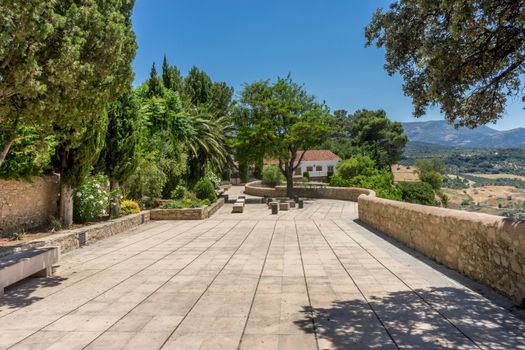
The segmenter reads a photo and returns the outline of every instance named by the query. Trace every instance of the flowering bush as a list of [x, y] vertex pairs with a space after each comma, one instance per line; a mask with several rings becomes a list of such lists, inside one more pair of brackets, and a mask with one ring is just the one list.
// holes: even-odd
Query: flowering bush
[[80, 186], [74, 191], [74, 198], [73, 217], [75, 223], [84, 223], [95, 220], [100, 214], [102, 214], [109, 204], [109, 194], [107, 188], [107, 177], [101, 175], [97, 175], [90, 178], [86, 178]]
[[132, 200], [124, 200], [120, 202], [121, 210], [121, 212], [125, 215], [140, 213], [140, 208], [137, 202], [136, 202]]

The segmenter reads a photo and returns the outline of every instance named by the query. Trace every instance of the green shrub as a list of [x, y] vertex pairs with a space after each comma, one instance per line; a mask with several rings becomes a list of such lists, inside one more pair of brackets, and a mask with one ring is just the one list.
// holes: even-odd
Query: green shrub
[[186, 195], [188, 191], [185, 186], [181, 185], [178, 185], [171, 193], [171, 199], [177, 200], [178, 199], [183, 199]]
[[184, 198], [186, 199], [172, 200], [165, 204], [160, 207], [162, 209], [177, 209], [192, 208], [196, 208], [210, 205], [211, 203], [209, 199], [203, 199], [203, 200], [188, 198]]
[[211, 181], [215, 188], [215, 189], [219, 189], [221, 185], [222, 182], [220, 177], [215, 174], [211, 169], [209, 169], [206, 174], [206, 177]]
[[441, 188], [443, 181], [443, 176], [439, 173], [435, 171], [429, 171], [427, 172], [423, 172], [419, 173], [419, 177], [421, 181], [430, 184], [434, 190], [438, 190]]
[[336, 174], [342, 178], [348, 180], [352, 179], [357, 176], [371, 176], [377, 174], [377, 170], [375, 167], [375, 162], [370, 157], [364, 156], [358, 156], [356, 157], [339, 162], [336, 169]]
[[140, 213], [140, 208], [139, 204], [135, 201], [131, 200], [122, 200], [120, 204], [121, 208], [121, 212], [125, 215]]
[[333, 175], [330, 179], [329, 184], [330, 186], [337, 187], [351, 187], [351, 185], [350, 180], [346, 180], [337, 175]]
[[437, 205], [433, 189], [431, 185], [425, 182], [402, 182], [397, 185], [401, 189], [402, 200], [406, 202], [427, 205]]
[[208, 178], [204, 177], [203, 176], [196, 184], [194, 188], [194, 192], [197, 198], [202, 200], [207, 199], [212, 203], [216, 201], [217, 200], [217, 196], [214, 185], [213, 184]]
[[303, 179], [305, 179], [307, 181], [311, 180], [310, 179], [310, 173], [308, 171], [304, 171], [306, 172], [303, 172]]
[[276, 166], [267, 166], [263, 168], [262, 173], [262, 183], [267, 186], [272, 187], [278, 186], [279, 185], [283, 182], [284, 178], [284, 177], [280, 169]]
[[161, 198], [163, 189], [167, 180], [167, 177], [157, 164], [153, 161], [147, 160], [142, 160], [136, 170], [125, 183], [123, 187], [128, 197], [140, 201], [147, 200], [143, 203], [147, 205], [153, 203], [156, 198]]
[[77, 188], [74, 193], [73, 213], [74, 223], [84, 223], [93, 221], [109, 206], [109, 195], [106, 188], [107, 182], [107, 177], [101, 175], [97, 175], [93, 177], [84, 179], [83, 183]]
[[362, 178], [357, 185], [357, 187], [365, 188], [370, 189], [375, 191], [377, 196], [381, 198], [389, 199], [394, 200], [402, 200], [402, 193], [400, 189], [393, 183], [393, 174], [387, 170], [383, 170], [372, 176]]

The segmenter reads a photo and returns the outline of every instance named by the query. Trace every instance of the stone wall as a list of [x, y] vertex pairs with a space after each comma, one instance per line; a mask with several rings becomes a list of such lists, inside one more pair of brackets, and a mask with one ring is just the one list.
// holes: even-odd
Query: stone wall
[[[332, 199], [352, 201], [356, 202], [360, 194], [370, 194], [374, 192], [367, 189], [344, 187], [306, 187], [296, 184], [294, 187], [294, 193], [300, 197]], [[255, 181], [245, 185], [245, 193], [249, 195], [264, 197], [286, 197], [286, 186], [276, 186], [275, 188], [265, 187], [262, 185], [261, 181]]]
[[401, 242], [411, 248], [473, 279], [489, 286], [512, 299], [516, 304], [525, 306], [525, 221], [517, 221], [497, 216], [399, 202], [363, 195], [358, 198], [359, 220]]
[[58, 246], [61, 253], [66, 253], [87, 244], [91, 244], [98, 241], [126, 231], [132, 228], [150, 221], [150, 211], [144, 211], [138, 214], [133, 214], [109, 221], [99, 223], [72, 230], [65, 230], [55, 234], [39, 239], [22, 243], [15, 246], [11, 246], [0, 249], [0, 256], [4, 256], [29, 249], [38, 247], [49, 246]]
[[0, 234], [10, 233], [23, 229], [28, 229], [44, 225], [49, 223], [49, 218], [53, 216], [57, 216], [59, 191], [59, 176], [48, 176], [46, 177], [34, 177], [27, 181], [5, 180], [0, 180]]
[[209, 206], [202, 207], [196, 208], [174, 209], [155, 209], [151, 210], [151, 220], [202, 220], [211, 217], [224, 203], [224, 198], [219, 198], [216, 202]]

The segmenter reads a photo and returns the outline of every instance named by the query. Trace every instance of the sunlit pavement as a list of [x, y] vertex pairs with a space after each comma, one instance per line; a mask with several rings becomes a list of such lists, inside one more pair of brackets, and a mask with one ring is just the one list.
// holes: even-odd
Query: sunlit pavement
[[293, 209], [275, 216], [263, 205], [247, 205], [244, 214], [231, 214], [231, 205], [225, 205], [213, 218], [203, 221], [158, 221], [63, 256], [55, 277], [48, 279], [32, 279], [8, 289], [4, 298], [0, 299], [0, 348], [25, 349], [299, 349], [426, 349], [441, 348], [464, 349], [488, 348], [501, 349], [525, 349], [525, 324], [506, 310], [465, 286], [467, 280], [418, 256], [356, 222], [357, 203], [319, 200], [305, 204], [305, 209]]

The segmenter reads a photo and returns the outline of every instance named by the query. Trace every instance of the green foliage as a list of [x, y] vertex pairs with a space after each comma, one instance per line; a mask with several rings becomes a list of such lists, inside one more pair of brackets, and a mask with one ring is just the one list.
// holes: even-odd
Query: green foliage
[[180, 72], [178, 68], [174, 65], [169, 65], [166, 55], [164, 57], [162, 69], [162, 80], [165, 88], [177, 92], [178, 92], [180, 96], [183, 92], [184, 86], [184, 82]]
[[150, 201], [162, 197], [162, 191], [166, 182], [166, 176], [155, 161], [144, 159], [142, 159], [139, 164], [135, 172], [127, 180], [124, 185], [125, 193], [126, 191], [128, 197], [140, 201], [149, 199]]
[[43, 130], [64, 131], [56, 136], [59, 143], [69, 143], [68, 149], [76, 148], [86, 139], [81, 136], [87, 128], [93, 128], [91, 122], [99, 118], [108, 103], [119, 96], [129, 85], [133, 78], [131, 63], [136, 51], [136, 44], [131, 22], [131, 14], [134, 1], [116, 1], [104, 2], [103, 7], [99, 0], [79, 1], [3, 1], [0, 5], [0, 22], [2, 26], [0, 33], [0, 111], [0, 124], [8, 130], [5, 146], [18, 135], [19, 127], [23, 125], [34, 126]]
[[281, 170], [276, 166], [266, 166], [263, 168], [262, 175], [262, 183], [267, 186], [272, 187], [278, 186], [279, 185], [283, 182], [284, 178], [284, 177]]
[[298, 164], [295, 165], [299, 149], [305, 151], [313, 148], [321, 143], [330, 132], [330, 118], [328, 108], [323, 104], [316, 102], [315, 98], [307, 93], [303, 86], [293, 82], [291, 78], [280, 78], [272, 85], [269, 81], [260, 81], [245, 86], [242, 92], [238, 107], [233, 115], [236, 138], [234, 146], [241, 151], [242, 161], [266, 158], [277, 159], [286, 171], [288, 195], [292, 195], [293, 183], [293, 173]]
[[364, 177], [360, 176], [353, 180], [357, 180], [356, 187], [365, 188], [370, 189], [375, 191], [377, 196], [381, 198], [389, 199], [394, 200], [402, 200], [402, 192], [393, 182], [393, 175], [390, 171], [386, 170], [380, 170], [379, 172], [371, 176]]
[[435, 157], [434, 158], [428, 159], [418, 159], [415, 163], [415, 165], [420, 173], [435, 172], [439, 174], [444, 175], [446, 172], [446, 167], [445, 163], [442, 159]]
[[219, 189], [221, 185], [222, 182], [220, 177], [219, 177], [210, 169], [208, 169], [206, 174], [206, 178], [207, 178], [211, 181], [215, 188], [215, 189]]
[[[39, 176], [46, 172], [50, 167], [51, 157], [55, 151], [56, 141], [54, 135], [43, 136], [45, 135], [35, 127], [25, 126], [20, 126], [18, 133], [19, 136], [15, 139], [5, 160], [0, 166], [0, 178], [28, 178], [32, 176]], [[0, 145], [6, 139], [2, 131], [2, 126], [0, 126]]]
[[438, 190], [441, 188], [443, 181], [443, 176], [439, 173], [435, 171], [430, 171], [426, 172], [420, 172], [419, 175], [420, 180], [423, 182], [430, 184], [431, 186], [434, 190]]
[[84, 223], [94, 221], [103, 211], [109, 204], [109, 194], [106, 188], [108, 180], [105, 176], [98, 175], [91, 178], [85, 178], [75, 190], [74, 196], [73, 217], [75, 223]]
[[449, 188], [452, 189], [464, 189], [469, 188], [469, 185], [467, 180], [459, 177], [460, 176], [445, 176], [443, 180], [443, 187]]
[[158, 75], [156, 68], [155, 63], [153, 63], [152, 66], [150, 73], [150, 77], [147, 83], [148, 85], [148, 89], [147, 91], [148, 97], [152, 98], [157, 97], [162, 97], [164, 94], [164, 88], [162, 80]]
[[519, 94], [523, 95], [523, 58], [524, 42], [522, 34], [523, 30], [523, 1], [504, 1], [482, 0], [454, 1], [400, 0], [392, 3], [387, 11], [377, 10], [365, 31], [368, 44], [386, 48], [386, 61], [385, 68], [389, 75], [400, 73], [404, 79], [403, 92], [412, 98], [415, 116], [423, 116], [430, 106], [439, 105], [442, 112], [450, 122], [471, 127], [495, 121], [503, 115], [508, 98]]
[[213, 184], [209, 179], [204, 177], [199, 180], [195, 185], [193, 189], [194, 192], [197, 198], [202, 200], [207, 199], [212, 203], [216, 201], [217, 199], [217, 195]]
[[171, 199], [177, 200], [180, 199], [187, 197], [187, 195], [188, 191], [186, 187], [182, 185], [178, 185], [171, 193]]
[[20, 230], [22, 231], [18, 231], [10, 233], [7, 236], [8, 239], [13, 241], [17, 241], [21, 240], [25, 237], [26, 233], [24, 230]]
[[338, 176], [343, 179], [350, 180], [357, 176], [371, 176], [377, 173], [374, 160], [367, 156], [356, 156], [356, 157], [339, 162], [337, 166], [336, 171]]
[[492, 186], [512, 186], [516, 188], [525, 189], [525, 181], [519, 179], [513, 178], [504, 178], [506, 177], [492, 179], [486, 178], [480, 176], [468, 175], [465, 174], [461, 176], [468, 180], [474, 182], [473, 187]]
[[186, 199], [172, 200], [165, 204], [160, 207], [162, 209], [175, 209], [194, 208], [198, 208], [203, 206], [207, 206], [211, 204], [211, 201], [208, 199], [200, 199], [184, 198]]
[[124, 215], [135, 214], [140, 213], [140, 208], [139, 204], [135, 201], [131, 200], [124, 200], [120, 202], [120, 205], [121, 211]]
[[385, 111], [381, 110], [374, 111], [366, 110], [358, 110], [353, 114], [349, 114], [345, 111], [335, 111], [335, 132], [329, 140], [323, 146], [330, 149], [344, 159], [361, 155], [365, 155], [373, 159], [378, 168], [387, 168], [399, 160], [404, 150], [405, 145], [408, 140], [404, 132], [402, 125], [398, 122], [394, 122], [387, 118]]
[[107, 132], [105, 136], [105, 144], [99, 159], [97, 169], [104, 172], [111, 180], [115, 180], [119, 182], [124, 182], [134, 172], [138, 165], [139, 159], [139, 147], [141, 127], [141, 118], [139, 112], [140, 105], [138, 99], [133, 90], [130, 89], [115, 102], [109, 105], [108, 112], [108, 125]]
[[437, 205], [435, 199], [435, 195], [432, 187], [430, 184], [423, 182], [402, 182], [397, 185], [401, 191], [402, 200], [405, 202], [421, 204], [426, 205]]
[[185, 79], [184, 87], [185, 91], [185, 95], [189, 98], [192, 105], [197, 106], [206, 105], [210, 101], [212, 94], [212, 83], [211, 79], [205, 72], [198, 69], [197, 67], [193, 66], [188, 73]]

